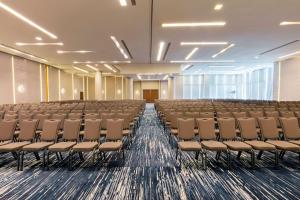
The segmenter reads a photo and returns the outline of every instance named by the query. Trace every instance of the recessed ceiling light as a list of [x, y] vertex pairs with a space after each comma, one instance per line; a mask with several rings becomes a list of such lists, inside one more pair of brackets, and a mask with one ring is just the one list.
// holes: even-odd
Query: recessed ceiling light
[[40, 37], [35, 37], [36, 40], [41, 41], [42, 41], [42, 38]]
[[83, 50], [75, 51], [69, 51], [57, 50], [57, 53], [60, 54], [74, 53], [78, 53], [82, 54], [94, 52], [92, 51], [87, 51]]
[[78, 67], [73, 66], [73, 68], [77, 70], [85, 73], [90, 73], [86, 70], [82, 69]]
[[121, 6], [127, 6], [127, 1], [125, 0], [119, 0]]
[[56, 43], [25, 43], [17, 42], [16, 45], [21, 46], [44, 46], [49, 45], [52, 46], [50, 45], [57, 46], [63, 46], [63, 43], [62, 42]]
[[281, 26], [290, 25], [300, 25], [300, 21], [284, 21], [280, 23]]
[[235, 44], [232, 44], [227, 47], [223, 49], [219, 52], [216, 54], [211, 57], [214, 58], [221, 54], [222, 54], [228, 50], [229, 49], [235, 46]]
[[34, 59], [36, 59], [43, 62], [48, 62], [47, 60], [33, 55], [19, 50], [9, 47], [5, 45], [0, 44], [0, 47], [8, 50], [17, 54], [20, 54], [27, 57]]
[[100, 71], [98, 69], [88, 64], [85, 66], [96, 71]]
[[225, 26], [226, 24], [226, 22], [196, 22], [192, 23], [163, 23], [161, 26], [164, 28], [181, 27], [208, 27], [221, 26]]
[[192, 45], [196, 46], [200, 45], [198, 46], [214, 45], [226, 45], [229, 43], [227, 42], [181, 42], [180, 44], [181, 46]]
[[236, 61], [233, 60], [171, 60], [170, 63], [232, 63]]
[[194, 65], [189, 64], [191, 65], [185, 65], [182, 69], [182, 71], [184, 71], [188, 69]]
[[163, 78], [163, 80], [167, 80], [167, 79], [169, 76], [170, 75], [165, 75]]
[[104, 64], [105, 67], [110, 70], [114, 72], [115, 74], [116, 72], [117, 71], [110, 66], [111, 65], [105, 64]]
[[104, 64], [115, 63], [113, 64], [118, 63], [131, 63], [131, 61], [73, 61], [73, 64], [98, 64], [96, 63], [100, 64]]
[[57, 39], [57, 36], [50, 32], [45, 29], [34, 22], [30, 20], [21, 14], [14, 10], [8, 6], [1, 2], [0, 3], [0, 7], [13, 15], [30, 25], [35, 28], [48, 35], [49, 36], [54, 39]]
[[214, 10], [221, 10], [223, 8], [223, 4], [216, 4], [214, 8]]
[[197, 50], [198, 52], [198, 48], [194, 48], [186, 57], [185, 60], [189, 60], [196, 52]]
[[300, 54], [300, 51], [297, 51], [283, 56], [280, 56], [279, 59], [282, 59], [290, 57], [295, 55]]
[[159, 47], [158, 54], [157, 55], [157, 59], [155, 60], [160, 61], [162, 57], [162, 53], [165, 45], [165, 42], [160, 42]]
[[110, 38], [112, 39], [116, 46], [124, 57], [126, 59], [128, 59], [128, 55], [126, 54], [124, 50], [121, 46], [119, 42], [117, 41], [116, 37], [112, 36]]

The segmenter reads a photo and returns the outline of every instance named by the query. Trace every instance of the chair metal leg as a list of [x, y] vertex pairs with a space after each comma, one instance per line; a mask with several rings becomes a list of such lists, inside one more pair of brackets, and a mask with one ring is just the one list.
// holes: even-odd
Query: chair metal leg
[[260, 150], [257, 156], [257, 159], [260, 160], [263, 153], [263, 152], [264, 151]]
[[179, 153], [180, 161], [180, 168], [181, 170], [182, 160], [182, 154], [181, 149]]
[[71, 151], [73, 150], [69, 151], [68, 160], [68, 169], [71, 170], [72, 168], [72, 163], [73, 151]]
[[230, 150], [227, 150], [227, 163], [228, 169], [231, 169], [231, 154]]
[[[279, 157], [278, 150], [275, 150], [275, 168], [277, 168], [279, 163]], [[300, 154], [299, 153], [299, 155], [300, 155]]]
[[207, 152], [205, 151], [203, 152], [202, 153], [202, 164], [205, 171], [207, 168]]
[[239, 160], [241, 156], [242, 152], [243, 151], [238, 151], [237, 158]]
[[44, 148], [43, 155], [43, 168], [47, 167], [46, 166], [46, 163], [45, 158], [46, 160], [45, 156], [46, 158], [46, 150]]
[[21, 157], [20, 168], [21, 172], [23, 170], [24, 156], [25, 152], [23, 151], [21, 153]]
[[176, 151], [176, 161], [178, 157], [178, 146], [177, 144]]
[[222, 152], [218, 151], [216, 153], [216, 160], [218, 161], [220, 159], [221, 153]]
[[60, 160], [60, 156], [59, 156], [58, 152], [54, 153], [56, 154], [57, 160]]
[[20, 169], [20, 152], [17, 152], [17, 171], [21, 170]]
[[252, 149], [251, 152], [251, 165], [253, 169], [255, 166], [255, 153]]
[[285, 151], [281, 151], [279, 157], [280, 159], [284, 159], [283, 158], [285, 154]]
[[83, 153], [82, 152], [78, 152], [80, 160], [83, 161], [84, 161]]
[[51, 152], [47, 151], [47, 170], [49, 170], [49, 161], [50, 153]]
[[37, 160], [40, 160], [40, 156], [39, 156], [38, 152], [33, 152], [34, 155]]

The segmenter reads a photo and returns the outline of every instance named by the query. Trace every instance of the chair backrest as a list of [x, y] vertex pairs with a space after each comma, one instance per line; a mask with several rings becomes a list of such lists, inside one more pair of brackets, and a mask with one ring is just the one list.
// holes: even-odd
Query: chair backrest
[[233, 115], [229, 112], [217, 112], [217, 117], [220, 118], [231, 118], [232, 116]]
[[86, 113], [84, 117], [86, 119], [84, 120], [91, 119], [99, 119], [100, 117], [98, 113]]
[[280, 116], [285, 118], [290, 117], [295, 117], [295, 116], [294, 112], [290, 111], [280, 111]]
[[215, 128], [214, 119], [212, 118], [199, 118], [197, 119], [198, 127], [198, 132], [201, 140], [216, 140]]
[[275, 120], [278, 128], [279, 127], [280, 127], [279, 115], [278, 111], [266, 111], [265, 113], [267, 118], [268, 117], [273, 117]]
[[179, 139], [188, 140], [190, 140], [194, 138], [195, 137], [194, 128], [195, 124], [194, 126], [195, 121], [194, 118], [190, 118], [186, 119], [179, 118], [178, 121], [178, 135]]
[[5, 113], [4, 118], [4, 120], [14, 120], [18, 118], [18, 115], [16, 114], [9, 114]]
[[279, 135], [275, 118], [271, 117], [261, 117], [263, 118], [258, 118], [258, 121], [260, 126], [261, 132], [264, 138], [267, 139], [278, 139]]
[[77, 141], [79, 137], [80, 128], [81, 124], [81, 120], [79, 119], [66, 119], [64, 123], [64, 129], [63, 136], [63, 140], [70, 141]]
[[239, 127], [241, 132], [241, 137], [244, 139], [249, 140], [253, 139], [257, 139], [258, 136], [256, 126], [256, 119], [254, 118], [250, 118], [244, 117], [246, 118], [238, 118]]
[[50, 119], [46, 119], [43, 124], [43, 129], [41, 133], [41, 137], [40, 140], [43, 141], [55, 141], [57, 138], [57, 136], [59, 129], [61, 121], [61, 120]]
[[107, 130], [106, 139], [109, 140], [122, 140], [123, 136], [123, 126], [124, 120], [122, 119], [107, 119]]
[[18, 141], [32, 141], [34, 139], [36, 132], [37, 127], [38, 125], [38, 121], [40, 120], [34, 119], [30, 119], [26, 120], [22, 120], [20, 123], [20, 132], [18, 137]]
[[37, 129], [40, 130], [42, 130], [43, 126], [43, 124], [45, 120], [50, 118], [50, 115], [48, 114], [39, 114], [35, 115], [34, 119], [35, 119], [39, 120]]
[[0, 120], [3, 119], [5, 112], [4, 111], [0, 111]]
[[218, 122], [220, 134], [221, 138], [225, 140], [231, 140], [235, 138], [236, 136], [235, 119], [233, 118], [218, 118], [217, 120]]
[[87, 119], [86, 121], [85, 119], [84, 136], [84, 140], [91, 141], [98, 141], [100, 137], [101, 121], [100, 119]]
[[110, 119], [114, 119], [115, 117], [115, 113], [101, 113], [101, 118], [102, 122], [101, 120], [102, 125], [101, 128], [106, 130], [107, 128], [107, 120]]
[[256, 127], [259, 127], [258, 118], [263, 117], [264, 117], [264, 115], [262, 111], [249, 111], [249, 116], [256, 119]]
[[17, 120], [1, 120], [0, 123], [0, 133], [1, 131], [0, 137], [0, 141], [3, 141], [12, 140], [13, 138], [14, 133], [16, 128], [17, 122]]
[[124, 119], [123, 128], [124, 129], [129, 129], [130, 127], [130, 120], [131, 114], [129, 113], [116, 113], [115, 118], [120, 119]]
[[68, 115], [68, 119], [81, 119], [82, 117], [82, 113], [80, 112], [72, 112], [74, 113], [69, 113]]
[[290, 117], [288, 118], [280, 118], [280, 121], [282, 125], [284, 135], [286, 140], [291, 139], [300, 139], [300, 131], [298, 119], [294, 117]]
[[200, 114], [200, 118], [214, 118], [214, 113], [212, 112], [200, 112], [199, 116]]
[[59, 127], [59, 129], [63, 129], [65, 118], [66, 120], [67, 115], [65, 114], [53, 114], [52, 117], [52, 119], [60, 120], [61, 121]]
[[243, 118], [247, 117], [247, 113], [245, 112], [233, 112], [232, 115], [233, 113], [233, 117], [237, 119], [238, 118]]
[[19, 118], [19, 121], [26, 119], [32, 119], [33, 118], [33, 114], [29, 113], [19, 113], [18, 120]]

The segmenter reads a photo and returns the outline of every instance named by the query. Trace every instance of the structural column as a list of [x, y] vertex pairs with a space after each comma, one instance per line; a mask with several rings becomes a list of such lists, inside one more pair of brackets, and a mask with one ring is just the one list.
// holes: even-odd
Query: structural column
[[101, 100], [103, 99], [102, 90], [102, 72], [98, 72], [100, 71], [96, 72], [95, 79], [95, 99], [97, 100]]
[[130, 78], [129, 76], [128, 81], [128, 97], [129, 99], [133, 99], [133, 78]]
[[173, 99], [174, 97], [174, 90], [173, 92], [174, 88], [174, 82], [173, 77], [169, 77], [168, 80], [168, 99]]

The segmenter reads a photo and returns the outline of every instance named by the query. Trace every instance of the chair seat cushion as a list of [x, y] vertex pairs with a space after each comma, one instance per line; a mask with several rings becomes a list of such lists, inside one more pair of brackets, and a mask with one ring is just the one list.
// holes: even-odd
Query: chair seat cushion
[[264, 150], [268, 151], [269, 150], [274, 150], [277, 148], [273, 145], [268, 143], [267, 142], [254, 140], [255, 141], [245, 141], [245, 143], [250, 144], [248, 145], [252, 146], [253, 149], [260, 150]]
[[67, 151], [73, 147], [75, 144], [76, 146], [76, 142], [60, 142], [55, 144], [54, 144], [48, 147], [49, 152], [50, 151], [59, 152]]
[[52, 142], [36, 142], [38, 143], [34, 143], [24, 146], [22, 149], [25, 151], [36, 151], [43, 150], [47, 148], [54, 143]]
[[300, 140], [289, 140], [288, 142], [298, 145], [300, 145]]
[[127, 129], [122, 131], [124, 132], [123, 133], [122, 132], [123, 136], [128, 136], [130, 134], [130, 130]]
[[0, 142], [0, 146], [8, 144], [12, 142], [13, 141], [9, 140], [7, 141], [2, 141]]
[[178, 142], [178, 145], [179, 149], [183, 150], [184, 151], [200, 151], [201, 149], [201, 144], [199, 142], [193, 141], [180, 141], [182, 142]]
[[73, 147], [72, 149], [77, 152], [83, 152], [92, 151], [94, 149], [98, 146], [98, 142], [82, 142], [80, 143], [79, 143], [74, 146]]
[[171, 129], [171, 134], [176, 135], [178, 135], [178, 129]]
[[276, 140], [269, 140], [265, 141], [276, 146], [276, 148], [283, 150], [292, 151], [296, 151], [300, 150], [300, 147], [297, 145], [286, 141]]
[[251, 146], [243, 142], [239, 141], [225, 141], [223, 142], [226, 146], [227, 145], [228, 148], [235, 151], [244, 151], [251, 150], [252, 148]]
[[212, 140], [210, 141], [203, 141], [201, 142], [202, 148], [214, 151], [222, 151], [227, 149], [227, 146], [221, 142]]
[[116, 151], [121, 149], [122, 147], [122, 142], [120, 141], [116, 141], [118, 142], [105, 142], [101, 144], [100, 143], [99, 150], [102, 151]]
[[17, 142], [11, 143], [4, 145], [0, 146], [0, 152], [6, 152], [15, 151], [20, 149], [24, 146], [30, 144], [30, 142], [26, 141], [22, 142]]

